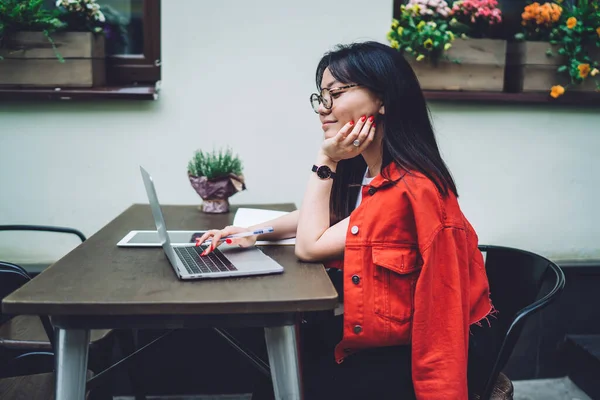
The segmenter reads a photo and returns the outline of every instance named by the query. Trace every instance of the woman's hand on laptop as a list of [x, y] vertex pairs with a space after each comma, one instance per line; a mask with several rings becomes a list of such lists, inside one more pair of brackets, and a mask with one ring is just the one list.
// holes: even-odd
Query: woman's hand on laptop
[[228, 226], [221, 230], [212, 230], [206, 231], [204, 235], [197, 240], [197, 244], [202, 244], [208, 240], [211, 240], [211, 244], [204, 251], [200, 256], [204, 256], [212, 252], [217, 247], [224, 242], [230, 245], [238, 245], [241, 247], [249, 247], [254, 246], [257, 240], [257, 235], [235, 238], [226, 238], [227, 236], [245, 232], [251, 232], [251, 229], [232, 226]]

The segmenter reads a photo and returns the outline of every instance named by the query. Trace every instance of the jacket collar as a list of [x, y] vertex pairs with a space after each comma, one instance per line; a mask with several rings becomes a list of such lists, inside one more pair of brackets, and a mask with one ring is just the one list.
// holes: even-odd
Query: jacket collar
[[394, 185], [404, 177], [408, 171], [400, 167], [393, 161], [385, 167], [371, 182], [369, 186], [378, 189], [391, 185]]

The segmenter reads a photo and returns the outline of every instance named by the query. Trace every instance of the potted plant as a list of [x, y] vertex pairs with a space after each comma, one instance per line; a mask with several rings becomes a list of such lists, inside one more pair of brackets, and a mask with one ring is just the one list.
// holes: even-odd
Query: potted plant
[[493, 27], [502, 22], [501, 12], [495, 0], [461, 0], [450, 4], [443, 0], [410, 0], [406, 5], [402, 5], [399, 19], [392, 20], [392, 27], [387, 36], [391, 46], [405, 53], [419, 79], [422, 88], [428, 90], [503, 91], [506, 44], [504, 40], [488, 39]]
[[600, 82], [595, 78], [600, 69], [600, 10], [597, 1], [578, 0], [571, 5], [561, 1], [547, 2], [541, 5], [537, 2], [525, 7], [522, 16], [523, 31], [514, 36], [519, 40], [519, 62], [523, 91], [543, 91], [550, 90], [550, 97], [558, 98], [567, 90], [592, 91], [600, 89]]
[[0, 84], [5, 86], [80, 87], [102, 86], [106, 83], [103, 25], [106, 19], [95, 0], [58, 0], [52, 8], [46, 8], [43, 0], [1, 0], [0, 5], [0, 68]]
[[230, 149], [208, 152], [197, 150], [192, 159], [188, 164], [188, 176], [192, 186], [198, 194], [203, 200], [201, 210], [206, 213], [224, 213], [229, 212], [229, 197], [238, 192], [246, 189], [244, 178], [242, 175], [242, 164], [238, 156], [234, 156]]

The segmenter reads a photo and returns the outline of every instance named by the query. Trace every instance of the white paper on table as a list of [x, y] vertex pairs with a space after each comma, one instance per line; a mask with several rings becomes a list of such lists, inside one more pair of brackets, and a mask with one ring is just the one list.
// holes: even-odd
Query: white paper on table
[[[281, 211], [246, 208], [239, 208], [234, 217], [233, 226], [246, 227], [263, 223], [287, 214], [288, 212]], [[295, 245], [295, 238], [286, 239], [271, 241], [257, 241], [256, 245]]]

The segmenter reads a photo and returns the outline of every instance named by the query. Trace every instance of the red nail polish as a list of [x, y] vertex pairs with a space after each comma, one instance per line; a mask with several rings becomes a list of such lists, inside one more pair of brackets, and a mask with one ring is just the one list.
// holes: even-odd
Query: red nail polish
[[353, 120], [351, 120], [349, 124], [351, 125], [349, 126], [353, 126], [355, 124]]
[[226, 239], [226, 243], [229, 244], [233, 243], [232, 242], [232, 240], [230, 239]]
[[369, 122], [373, 122], [374, 118], [375, 117], [371, 116], [368, 118]]
[[360, 119], [361, 122], [364, 122], [366, 120], [366, 116], [363, 115]]
[[201, 254], [201, 256], [205, 256], [207, 252], [207, 250], [204, 250]]
[[375, 128], [376, 127], [376, 123], [374, 122], [373, 121], [372, 127]]

